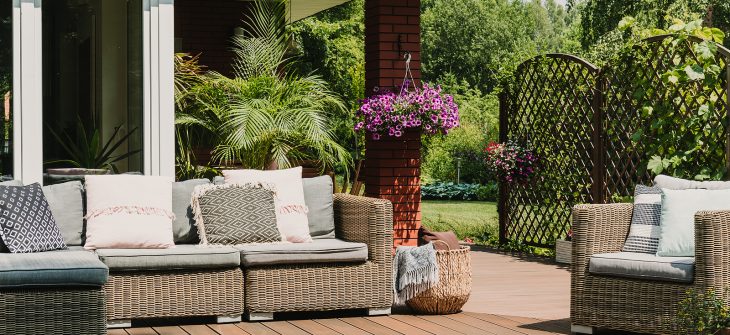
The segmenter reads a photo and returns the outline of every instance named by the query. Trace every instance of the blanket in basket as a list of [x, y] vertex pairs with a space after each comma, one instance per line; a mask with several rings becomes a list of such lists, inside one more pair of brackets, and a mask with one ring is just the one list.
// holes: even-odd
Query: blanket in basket
[[412, 247], [402, 246], [397, 248], [393, 264], [393, 285], [395, 304], [402, 305], [407, 301], [437, 284], [439, 280], [439, 267], [436, 260], [436, 253], [435, 249], [431, 243], [418, 247]]

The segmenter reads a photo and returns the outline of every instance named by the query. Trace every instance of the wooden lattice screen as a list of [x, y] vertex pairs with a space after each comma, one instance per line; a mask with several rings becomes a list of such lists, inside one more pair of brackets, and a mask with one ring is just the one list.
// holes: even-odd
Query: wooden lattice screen
[[661, 77], [670, 67], [688, 57], [695, 57], [691, 47], [699, 41], [687, 41], [687, 48], [668, 48], [668, 35], [648, 39], [638, 46], [635, 54], [627, 54], [602, 70], [573, 55], [553, 54], [536, 57], [521, 64], [514, 73], [514, 81], [502, 92], [500, 108], [500, 140], [531, 145], [540, 160], [540, 172], [527, 184], [500, 184], [500, 239], [502, 243], [512, 241], [539, 247], [552, 247], [556, 240], [565, 236], [570, 227], [571, 210], [574, 205], [582, 203], [604, 203], [632, 195], [636, 183], [650, 184], [652, 176], [647, 170], [646, 144], [657, 138], [657, 128], [651, 115], [642, 112], [642, 106], [670, 105], [680, 113], [696, 113], [700, 102], [713, 97], [718, 101], [712, 114], [706, 118], [708, 130], [699, 140], [712, 148], [712, 155], [694, 157], [696, 166], [718, 166], [727, 167], [730, 149], [728, 127], [730, 67], [730, 51], [719, 46], [718, 59], [722, 67], [717, 86], [707, 87], [696, 83], [691, 86], [666, 85]]

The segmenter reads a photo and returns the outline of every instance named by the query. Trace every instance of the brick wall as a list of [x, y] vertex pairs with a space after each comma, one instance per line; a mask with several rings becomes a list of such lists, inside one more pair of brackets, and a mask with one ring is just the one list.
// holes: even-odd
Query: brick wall
[[242, 21], [251, 5], [250, 1], [227, 0], [216, 0], [213, 7], [210, 0], [175, 0], [175, 39], [181, 39], [181, 51], [195, 55], [200, 53], [200, 64], [205, 65], [210, 69], [227, 75], [231, 74], [232, 69], [231, 65], [233, 57], [231, 50], [232, 44], [231, 39], [234, 33], [234, 28], [242, 26]]
[[[421, 221], [420, 208], [420, 186], [421, 142], [420, 133], [412, 131], [399, 138], [382, 137], [380, 141], [366, 140], [365, 181], [367, 195], [387, 199], [394, 203], [394, 229], [395, 245], [415, 245]], [[410, 52], [412, 57], [411, 66], [414, 79], [420, 80], [420, 0], [365, 0], [365, 18], [366, 48], [366, 92], [372, 93], [386, 89], [397, 91], [402, 83], [405, 69], [404, 52]]]

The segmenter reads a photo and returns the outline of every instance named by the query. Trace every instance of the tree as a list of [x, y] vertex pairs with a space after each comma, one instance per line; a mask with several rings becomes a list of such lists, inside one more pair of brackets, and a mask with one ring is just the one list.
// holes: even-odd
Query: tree
[[[671, 23], [671, 19], [679, 19], [685, 21], [692, 21], [698, 19], [705, 19], [708, 26], [716, 27], [726, 32], [730, 32], [730, 2], [726, 0], [586, 0], [581, 19], [581, 25], [582, 31], [580, 39], [584, 49], [589, 49], [616, 29], [620, 21], [627, 16], [635, 17], [641, 26], [650, 27], [667, 28]], [[727, 40], [725, 45], [730, 45]]]
[[516, 65], [530, 57], [539, 53], [563, 51], [571, 44], [566, 41], [565, 29], [573, 23], [569, 20], [574, 17], [568, 14], [563, 7], [550, 0], [543, 5], [540, 0], [533, 0], [528, 2], [508, 0], [465, 0], [461, 1], [441, 0], [423, 0], [422, 5], [422, 63], [424, 77], [429, 81], [437, 81], [447, 74], [451, 74], [486, 93], [490, 92], [498, 85], [500, 73], [509, 73]]

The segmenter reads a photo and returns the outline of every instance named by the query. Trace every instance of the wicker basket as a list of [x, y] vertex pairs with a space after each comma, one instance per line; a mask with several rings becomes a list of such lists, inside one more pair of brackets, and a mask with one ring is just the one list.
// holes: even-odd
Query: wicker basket
[[[458, 250], [436, 250], [436, 256], [439, 267], [439, 282], [433, 287], [419, 294], [415, 297], [407, 301], [407, 305], [412, 308], [415, 312], [423, 314], [451, 314], [460, 312], [462, 307], [467, 301], [471, 292], [471, 265], [470, 248], [467, 246], [463, 246]], [[433, 243], [440, 242], [446, 244], [445, 242], [438, 240]]]

